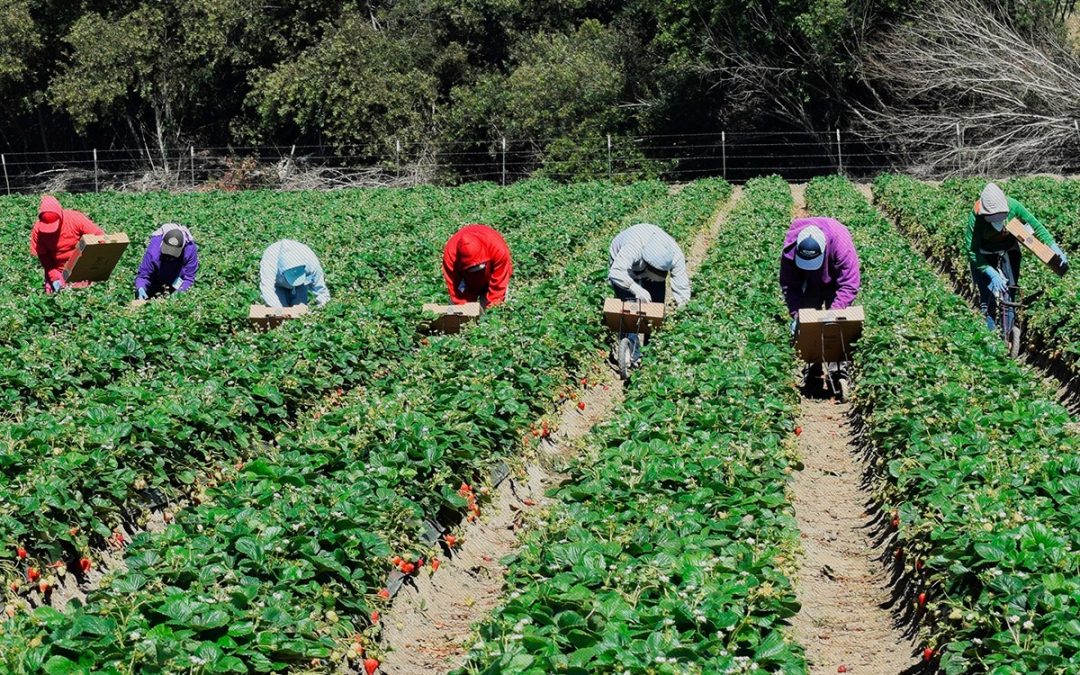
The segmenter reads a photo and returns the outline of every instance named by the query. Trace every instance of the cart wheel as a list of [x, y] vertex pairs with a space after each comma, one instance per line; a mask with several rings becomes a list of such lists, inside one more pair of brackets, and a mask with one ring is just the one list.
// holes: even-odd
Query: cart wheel
[[618, 348], [617, 363], [620, 376], [624, 381], [628, 379], [631, 365], [632, 354], [632, 350], [629, 338], [625, 337], [619, 339]]
[[1011, 357], [1015, 358], [1019, 356], [1021, 345], [1021, 332], [1019, 326], [1013, 326], [1008, 344], [1009, 352]]
[[850, 380], [845, 377], [843, 378], [838, 378], [838, 391], [839, 401], [843, 403], [849, 401], [850, 397]]

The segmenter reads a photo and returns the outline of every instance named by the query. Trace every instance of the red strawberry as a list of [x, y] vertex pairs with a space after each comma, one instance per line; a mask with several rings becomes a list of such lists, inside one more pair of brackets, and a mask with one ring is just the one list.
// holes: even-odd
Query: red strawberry
[[34, 567], [30, 567], [27, 571], [27, 577], [30, 582], [37, 581], [40, 577], [40, 572]]
[[925, 605], [927, 598], [927, 596], [925, 592], [923, 592], [919, 594], [918, 599], [918, 604], [921, 606]]
[[12, 581], [9, 585], [10, 590], [13, 592], [18, 592], [18, 591], [20, 587], [20, 583], [17, 581]]
[[895, 552], [895, 557], [898, 559], [903, 557], [903, 549], [901, 548], [897, 548]]
[[924, 566], [924, 563], [921, 559], [916, 561], [916, 569], [918, 570], [922, 570]]
[[48, 582], [43, 580], [39, 582], [39, 591], [43, 596], [50, 590], [50, 586]]
[[21, 546], [17, 547], [17, 557], [21, 560], [27, 559], [27, 553], [26, 549]]
[[441, 564], [439, 559], [437, 558], [433, 558], [430, 565], [432, 572], [437, 571], [440, 565]]
[[837, 671], [839, 673], [846, 673], [847, 671], [847, 667], [842, 664], [838, 666]]
[[365, 658], [364, 661], [364, 668], [366, 675], [373, 675], [377, 670], [379, 666], [379, 660], [372, 658]]
[[79, 531], [79, 527], [73, 527], [69, 529], [69, 535], [73, 537], [77, 535]]
[[536, 504], [535, 500], [534, 500], [530, 498], [526, 498], [522, 500], [524, 505], [529, 506], [535, 506]]
[[893, 528], [899, 528], [900, 522], [900, 520], [898, 516], [894, 516], [892, 519], [891, 523]]
[[90, 559], [86, 557], [80, 558], [80, 567], [83, 573], [87, 572], [92, 568], [92, 563]]
[[925, 661], [929, 662], [933, 658], [934, 654], [934, 650], [930, 647], [926, 647], [923, 651], [923, 657]]
[[586, 404], [583, 400], [578, 403], [578, 409], [582, 411], [586, 410]]
[[402, 562], [402, 558], [396, 555], [391, 558], [391, 563], [396, 566], [400, 566]]
[[794, 430], [794, 432], [796, 436], [800, 436], [803, 430], [801, 426], [796, 426]]
[[376, 625], [379, 621], [380, 617], [380, 613], [377, 611], [372, 611], [370, 617], [371, 623]]
[[413, 573], [415, 566], [413, 563], [403, 563], [401, 570], [404, 574], [408, 575]]
[[378, 596], [384, 600], [389, 600], [390, 596], [389, 590], [385, 588], [378, 590]]
[[455, 547], [457, 539], [455, 535], [449, 534], [445, 536], [445, 541], [448, 547], [453, 548]]

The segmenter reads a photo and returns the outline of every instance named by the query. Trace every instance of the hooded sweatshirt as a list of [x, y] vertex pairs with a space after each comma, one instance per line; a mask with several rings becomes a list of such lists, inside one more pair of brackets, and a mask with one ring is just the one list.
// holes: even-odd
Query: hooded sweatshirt
[[[793, 318], [797, 316], [799, 309], [808, 308], [816, 309], [824, 305], [828, 309], [843, 309], [849, 307], [854, 300], [861, 285], [860, 262], [849, 232], [845, 226], [832, 218], [813, 217], [794, 219], [786, 235], [780, 262], [779, 281], [789, 313]], [[803, 270], [797, 267], [795, 260], [798, 234], [804, 227], [817, 226], [826, 235], [825, 260], [818, 270]]]
[[[985, 272], [990, 264], [983, 252], [1002, 252], [1018, 246], [1018, 240], [1005, 230], [998, 232], [987, 218], [980, 199], [976, 201], [969, 215], [965, 231], [965, 249], [969, 263], [978, 271]], [[1005, 222], [1018, 218], [1025, 224], [1031, 227], [1037, 239], [1048, 246], [1055, 245], [1054, 239], [1044, 225], [1031, 214], [1022, 203], [1012, 198], [1007, 198], [1008, 211]]]
[[[52, 281], [63, 281], [63, 268], [74, 253], [82, 234], [104, 235], [103, 231], [84, 214], [78, 211], [63, 209], [57, 199], [49, 195], [44, 195], [41, 199], [37, 221], [30, 234], [30, 250], [32, 255], [38, 258], [44, 272], [46, 293], [52, 293]], [[59, 224], [44, 222], [43, 216], [50, 213], [59, 217]]]
[[[151, 234], [147, 248], [135, 278], [135, 289], [145, 289], [148, 295], [155, 295], [171, 290], [178, 292], [184, 292], [192, 287], [199, 264], [198, 255], [198, 247], [187, 227], [175, 224], [167, 224], [161, 226]], [[175, 229], [182, 231], [184, 239], [184, 248], [179, 258], [161, 254], [161, 245], [166, 233]], [[179, 286], [174, 285], [179, 280]]]
[[299, 242], [287, 239], [273, 243], [265, 251], [260, 262], [260, 291], [266, 305], [270, 307], [283, 307], [276, 291], [278, 287], [291, 290], [301, 286], [308, 286], [318, 305], [323, 307], [330, 299], [330, 294], [326, 285], [322, 266], [314, 252], [307, 246]]
[[630, 227], [618, 234], [612, 241], [609, 251], [609, 281], [614, 287], [631, 292], [641, 301], [650, 301], [651, 297], [639, 282], [647, 276], [654, 276], [658, 282], [670, 275], [670, 288], [677, 304], [681, 306], [687, 303], [691, 296], [691, 288], [684, 254], [676, 241], [657, 225], [642, 223]]
[[[512, 269], [512, 262], [509, 248], [504, 238], [495, 230], [483, 224], [471, 224], [462, 228], [448, 240], [443, 252], [443, 272], [452, 304], [462, 304], [479, 301], [482, 295], [490, 307], [504, 302]], [[481, 264], [486, 265], [482, 271], [466, 272], [468, 268]]]

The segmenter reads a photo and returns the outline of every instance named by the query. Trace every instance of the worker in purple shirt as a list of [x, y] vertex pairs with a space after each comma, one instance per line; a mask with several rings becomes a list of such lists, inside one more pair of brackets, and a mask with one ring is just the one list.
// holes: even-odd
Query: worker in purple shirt
[[792, 318], [790, 327], [793, 335], [797, 324], [798, 311], [805, 308], [820, 309], [844, 309], [852, 304], [860, 288], [860, 263], [850, 233], [844, 225], [835, 219], [819, 217], [793, 219], [785, 239], [780, 264], [779, 280], [787, 308]]
[[137, 298], [143, 300], [154, 296], [186, 291], [192, 287], [199, 266], [198, 255], [198, 247], [187, 227], [172, 223], [163, 225], [152, 233], [145, 253], [135, 279], [135, 287]]

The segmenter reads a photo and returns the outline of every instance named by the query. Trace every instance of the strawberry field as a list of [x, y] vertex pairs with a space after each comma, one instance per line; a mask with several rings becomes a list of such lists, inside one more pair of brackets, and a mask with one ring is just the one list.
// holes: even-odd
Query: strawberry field
[[[476, 624], [468, 654], [445, 669], [465, 674], [824, 672], [792, 634], [801, 547], [806, 546], [791, 500], [790, 477], [800, 470], [798, 367], [776, 278], [779, 249], [796, 205], [789, 184], [776, 177], [749, 181], [711, 239], [703, 236], [734, 188], [720, 179], [703, 179], [674, 190], [659, 182], [559, 184], [548, 181], [340, 192], [68, 196], [64, 205], [85, 211], [108, 232], [126, 231], [133, 241], [112, 281], [47, 298], [25, 239], [37, 202], [21, 197], [2, 198], [0, 335], [0, 568], [6, 614], [0, 617], [0, 673], [152, 673], [375, 672], [384, 653], [382, 617], [409, 576], [435, 574], [489, 515], [499, 471], [520, 472], [565, 413], [584, 413], [583, 393], [602, 385], [610, 336], [600, 322], [611, 237], [633, 222], [656, 222], [689, 251], [696, 240], [708, 244], [689, 302], [646, 344], [644, 366], [631, 379], [615, 412], [591, 429], [509, 557], [498, 608]], [[887, 609], [907, 634], [919, 673], [1070, 673], [1080, 671], [1080, 449], [1075, 420], [1037, 369], [1012, 359], [971, 308], [961, 250], [963, 221], [983, 183], [963, 180], [933, 187], [898, 175], [876, 182], [873, 204], [843, 178], [816, 179], [804, 190], [807, 210], [844, 221], [861, 256], [867, 326], [855, 356], [856, 383], [849, 414], [867, 503], [857, 505], [880, 546], [865, 550], [886, 570]], [[510, 299], [457, 336], [418, 333], [421, 302], [442, 300], [441, 247], [460, 224], [486, 222], [503, 232], [515, 256]], [[246, 308], [258, 300], [257, 265], [264, 246], [284, 236], [309, 243], [325, 267], [332, 300], [324, 309], [267, 333], [249, 329]], [[1075, 274], [1058, 278], [1027, 258], [1023, 284], [1041, 295], [1027, 314], [1025, 337], [1035, 362], [1070, 382], [1080, 369], [1080, 296]], [[131, 310], [131, 278], [147, 234], [168, 220], [189, 224], [199, 243], [202, 263], [195, 291]], [[1080, 251], [1080, 183], [1031, 177], [1003, 184], [1045, 222], [1067, 251]]]

